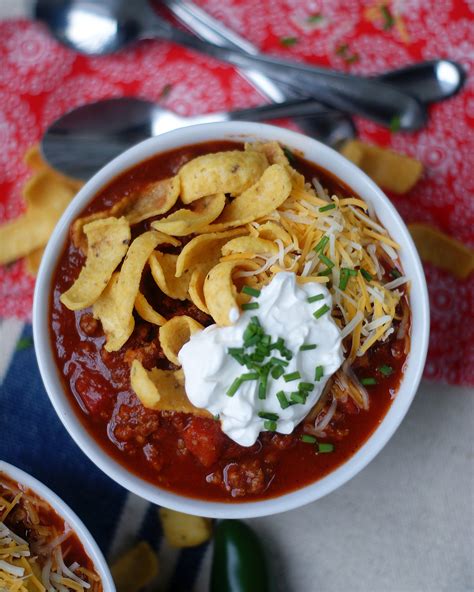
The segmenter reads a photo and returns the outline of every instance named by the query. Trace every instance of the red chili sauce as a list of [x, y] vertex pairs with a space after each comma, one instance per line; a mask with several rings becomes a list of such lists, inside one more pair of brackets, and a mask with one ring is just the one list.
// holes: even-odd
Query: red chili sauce
[[[375, 346], [352, 367], [356, 374], [376, 376], [378, 384], [367, 387], [371, 404], [367, 411], [361, 410], [348, 398], [345, 404], [340, 403], [323, 440], [335, 444], [332, 453], [316, 453], [314, 446], [299, 440], [304, 428], [304, 421], [291, 435], [263, 432], [253, 447], [242, 447], [223, 434], [217, 421], [174, 412], [162, 412], [145, 409], [131, 389], [129, 377], [132, 360], [138, 357], [145, 367], [174, 368], [162, 353], [157, 336], [158, 328], [137, 317], [133, 334], [119, 352], [108, 353], [103, 347], [105, 338], [99, 322], [93, 318], [90, 310], [71, 312], [59, 302], [60, 295], [75, 281], [85, 257], [68, 241], [60, 258], [54, 277], [51, 304], [51, 339], [57, 365], [67, 394], [76, 408], [80, 420], [102, 449], [133, 473], [162, 488], [191, 497], [219, 501], [244, 501], [274, 497], [296, 490], [323, 477], [341, 465], [359, 449], [382, 421], [399, 386], [406, 357], [401, 342], [396, 340], [397, 328], [388, 340]], [[243, 148], [242, 144], [220, 141], [184, 147], [151, 158], [117, 177], [95, 197], [81, 214], [86, 215], [109, 207], [123, 197], [148, 183], [174, 175], [184, 163], [201, 154]], [[140, 288], [153, 307], [167, 318], [179, 314], [189, 315], [206, 326], [213, 320], [189, 302], [170, 299], [159, 290], [146, 269]], [[343, 196], [355, 195], [353, 191], [325, 171], [295, 155], [292, 165], [310, 181], [315, 176], [331, 191]], [[386, 378], [377, 369], [386, 363], [393, 368], [392, 374]], [[148, 229], [152, 218], [138, 225], [140, 232]]]
[[[19, 490], [24, 493], [10, 512], [5, 520], [5, 525], [13, 532], [28, 542], [32, 546], [33, 555], [37, 553], [40, 568], [50, 556], [41, 550], [48, 549], [47, 543], [51, 543], [54, 538], [59, 537], [70, 528], [51, 506], [30, 489], [11, 479], [4, 473], [0, 471], [0, 495], [11, 503]], [[94, 590], [98, 591], [103, 589], [92, 561], [75, 532], [71, 531], [69, 535], [61, 544], [62, 557], [67, 566], [76, 563], [96, 576], [97, 581], [94, 582]], [[46, 527], [56, 534], [50, 538], [46, 538], [45, 531], [38, 527]], [[87, 577], [82, 576], [87, 582]]]

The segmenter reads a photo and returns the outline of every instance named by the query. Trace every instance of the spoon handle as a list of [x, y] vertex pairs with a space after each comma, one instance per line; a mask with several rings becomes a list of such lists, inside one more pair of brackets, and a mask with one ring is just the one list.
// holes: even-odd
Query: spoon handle
[[164, 21], [156, 19], [142, 36], [150, 38], [155, 36], [175, 42], [231, 63], [240, 68], [257, 68], [275, 80], [300, 88], [305, 88], [305, 92], [316, 96], [320, 101], [347, 113], [357, 114], [373, 120], [382, 125], [389, 127], [396, 118], [401, 130], [415, 130], [423, 126], [426, 120], [426, 113], [420, 104], [412, 97], [394, 88], [377, 81], [302, 64], [289, 62], [268, 56], [246, 54], [227, 47], [219, 47], [199, 39], [192, 35], [177, 29]]

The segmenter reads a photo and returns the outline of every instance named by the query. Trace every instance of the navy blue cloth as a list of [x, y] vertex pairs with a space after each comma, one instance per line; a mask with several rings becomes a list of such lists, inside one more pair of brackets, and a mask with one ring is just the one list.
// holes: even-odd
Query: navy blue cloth
[[[61, 497], [82, 519], [107, 557], [113, 543], [121, 512], [129, 493], [103, 473], [91, 462], [70, 437], [57, 416], [44, 389], [37, 364], [33, 344], [31, 326], [26, 325], [0, 389], [0, 459], [19, 467], [40, 480]], [[190, 592], [196, 579], [206, 545], [180, 552], [169, 583], [169, 590], [176, 592]], [[156, 506], [149, 504], [142, 523], [136, 525], [136, 540], [146, 540], [156, 551], [160, 547], [163, 535]]]

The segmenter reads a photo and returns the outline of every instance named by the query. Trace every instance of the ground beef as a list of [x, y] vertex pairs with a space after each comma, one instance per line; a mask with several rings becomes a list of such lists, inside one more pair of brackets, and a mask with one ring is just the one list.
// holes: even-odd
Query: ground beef
[[165, 359], [165, 356], [158, 341], [154, 340], [142, 346], [135, 348], [128, 348], [124, 356], [124, 361], [131, 366], [133, 361], [136, 360], [140, 361], [145, 368], [149, 370], [157, 366], [158, 362]]
[[100, 328], [100, 322], [93, 317], [92, 313], [85, 313], [80, 317], [79, 324], [81, 329], [83, 333], [89, 337], [95, 336], [98, 332]]
[[258, 459], [254, 459], [236, 463], [232, 463], [226, 466], [224, 470], [224, 483], [225, 487], [233, 497], [241, 497], [250, 494], [262, 494], [266, 487], [265, 478], [265, 474]]

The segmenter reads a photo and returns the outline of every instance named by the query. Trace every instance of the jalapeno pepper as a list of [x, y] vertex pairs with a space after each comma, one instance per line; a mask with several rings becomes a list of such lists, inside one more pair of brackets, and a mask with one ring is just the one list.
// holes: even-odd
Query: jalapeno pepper
[[215, 527], [214, 550], [211, 573], [210, 592], [269, 592], [269, 580], [265, 557], [261, 544], [255, 533], [243, 522], [236, 520], [223, 520]]

